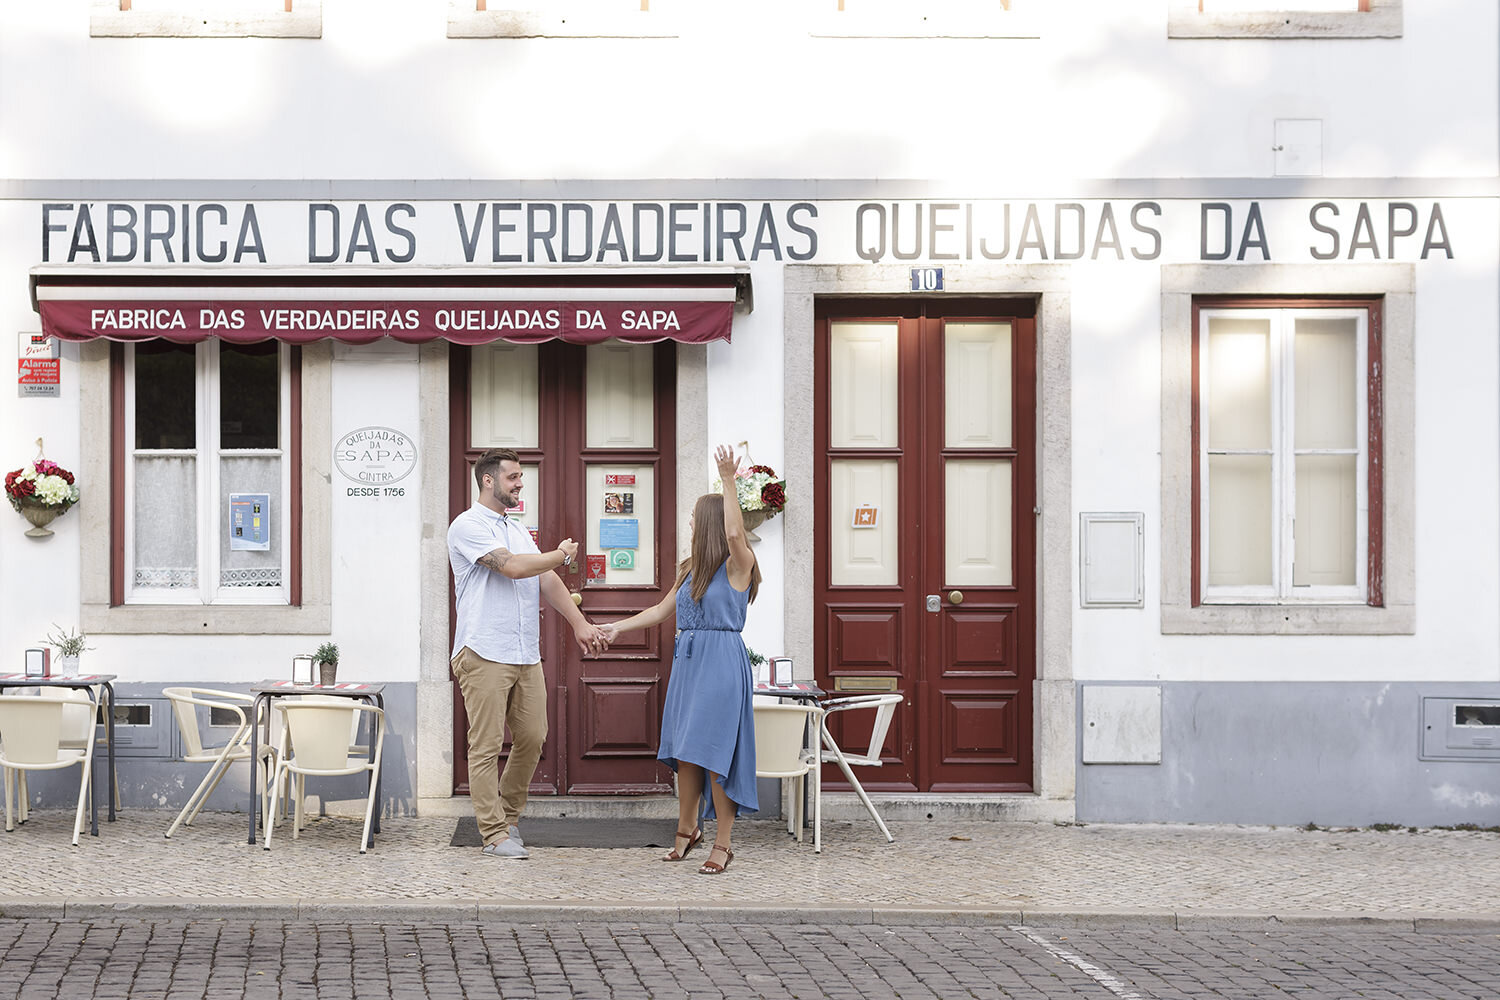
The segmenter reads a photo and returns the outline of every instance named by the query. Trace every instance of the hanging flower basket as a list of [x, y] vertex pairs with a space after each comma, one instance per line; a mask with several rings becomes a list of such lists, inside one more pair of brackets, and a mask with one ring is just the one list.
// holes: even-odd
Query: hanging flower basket
[[[743, 463], [735, 475], [736, 494], [745, 527], [751, 534], [751, 540], [755, 540], [754, 530], [785, 509], [787, 499], [784, 480], [769, 466]], [[745, 449], [744, 463], [750, 462], [747, 442], [740, 442]], [[715, 481], [714, 488], [716, 492], [722, 489], [722, 482]]]
[[79, 500], [80, 491], [71, 472], [44, 458], [40, 452], [42, 440], [38, 439], [39, 452], [37, 458], [21, 468], [8, 473], [5, 478], [5, 492], [12, 506], [33, 525], [24, 534], [34, 538], [45, 538], [54, 534], [47, 526]]

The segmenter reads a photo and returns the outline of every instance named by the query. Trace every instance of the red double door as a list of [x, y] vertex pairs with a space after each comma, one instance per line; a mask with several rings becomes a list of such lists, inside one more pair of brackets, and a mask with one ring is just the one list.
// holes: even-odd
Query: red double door
[[[1024, 791], [1033, 788], [1032, 743], [1036, 605], [1036, 402], [1034, 305], [1030, 301], [964, 300], [850, 302], [822, 302], [816, 311], [815, 494], [815, 671], [821, 687], [843, 694], [896, 690], [905, 695], [883, 749], [883, 768], [859, 775], [866, 787], [895, 791]], [[833, 717], [834, 736], [847, 748], [868, 748], [870, 712]], [[842, 776], [829, 768], [824, 777], [834, 787]]]
[[[553, 342], [540, 345], [495, 344], [453, 351], [451, 365], [451, 516], [470, 506], [475, 495], [472, 463], [487, 447], [509, 447], [520, 454], [525, 475], [521, 509], [511, 516], [532, 530], [544, 552], [568, 536], [580, 543], [580, 558], [571, 571], [559, 571], [590, 620], [602, 623], [627, 616], [658, 602], [675, 579], [675, 345], [629, 345], [612, 342], [586, 347]], [[531, 787], [532, 794], [631, 794], [671, 792], [671, 771], [656, 761], [661, 715], [672, 655], [670, 630], [651, 630], [633, 633], [601, 655], [581, 656], [566, 621], [543, 602], [540, 647], [548, 692], [549, 736]], [[454, 791], [468, 793], [467, 718], [456, 681], [454, 685]]]

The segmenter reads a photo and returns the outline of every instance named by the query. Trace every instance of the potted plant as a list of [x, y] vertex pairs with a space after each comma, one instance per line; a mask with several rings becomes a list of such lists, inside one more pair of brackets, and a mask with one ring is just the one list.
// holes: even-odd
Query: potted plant
[[86, 637], [82, 632], [64, 630], [54, 623], [52, 632], [48, 633], [45, 641], [56, 649], [59, 655], [58, 676], [75, 677], [79, 675], [79, 658], [82, 652], [92, 648], [85, 645]]
[[336, 682], [336, 675], [339, 658], [339, 648], [337, 644], [331, 641], [322, 643], [313, 655], [313, 659], [319, 670], [319, 682], [321, 686], [333, 686]]
[[5, 474], [5, 489], [7, 497], [14, 509], [31, 522], [32, 527], [24, 533], [32, 538], [45, 538], [54, 534], [47, 526], [54, 519], [64, 513], [79, 500], [80, 492], [72, 473], [43, 457], [40, 451], [42, 440], [38, 438], [39, 453], [37, 458], [21, 468]]

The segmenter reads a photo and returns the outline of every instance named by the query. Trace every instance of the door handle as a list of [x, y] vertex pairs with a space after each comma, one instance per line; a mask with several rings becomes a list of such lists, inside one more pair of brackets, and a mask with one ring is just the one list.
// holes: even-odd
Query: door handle
[[963, 593], [959, 590], [954, 590], [949, 593], [948, 598], [951, 603], [955, 605], [960, 605], [963, 603], [964, 597]]

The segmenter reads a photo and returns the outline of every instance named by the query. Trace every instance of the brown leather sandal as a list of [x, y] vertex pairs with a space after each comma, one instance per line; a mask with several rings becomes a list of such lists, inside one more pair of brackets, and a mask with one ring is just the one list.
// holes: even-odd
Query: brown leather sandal
[[[698, 870], [698, 874], [720, 874], [727, 868], [734, 856], [732, 849], [716, 844], [712, 848], [709, 858]], [[715, 852], [725, 854], [725, 861], [721, 864], [715, 863], [712, 859]]]
[[[685, 833], [678, 831], [675, 836], [673, 850], [658, 860], [664, 861], [675, 862], [683, 860], [687, 854], [698, 844], [703, 840], [703, 834], [701, 828], [696, 828], [690, 833]], [[688, 844], [679, 851], [676, 845], [676, 841], [686, 840]]]

